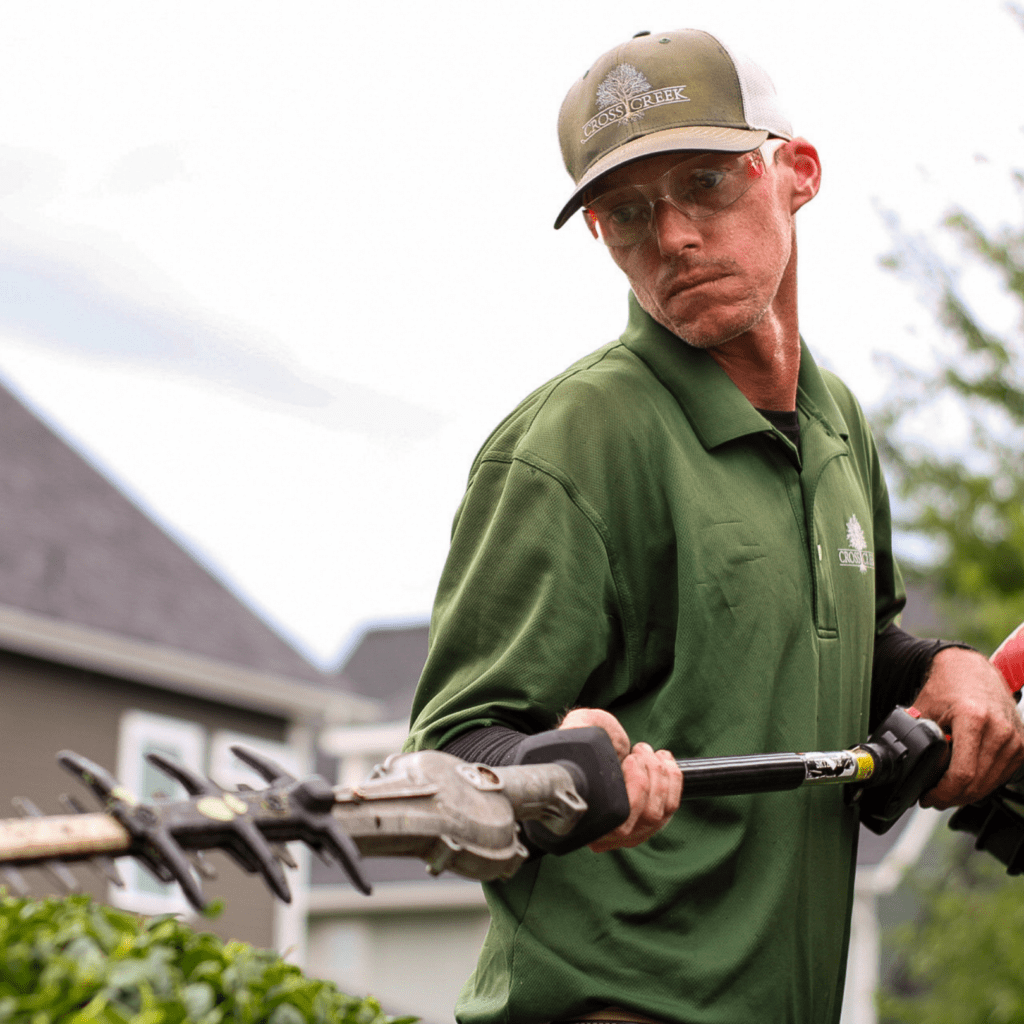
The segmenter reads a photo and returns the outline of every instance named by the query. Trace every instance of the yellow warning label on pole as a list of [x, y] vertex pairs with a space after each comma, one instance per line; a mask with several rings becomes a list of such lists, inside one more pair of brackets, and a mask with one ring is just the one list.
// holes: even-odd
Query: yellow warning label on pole
[[857, 762], [857, 771], [855, 777], [855, 781], [862, 781], [868, 779], [873, 775], [874, 769], [874, 760], [869, 752], [857, 750], [855, 754]]

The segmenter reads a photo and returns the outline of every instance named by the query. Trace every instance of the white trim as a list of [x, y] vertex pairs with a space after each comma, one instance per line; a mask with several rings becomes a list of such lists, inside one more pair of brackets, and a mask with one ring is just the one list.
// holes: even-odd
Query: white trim
[[481, 884], [469, 881], [425, 878], [423, 882], [393, 882], [375, 883], [372, 896], [365, 896], [347, 885], [319, 885], [310, 887], [308, 912], [311, 917], [327, 916], [332, 914], [357, 912], [364, 914], [443, 909], [487, 909]]
[[334, 757], [343, 757], [355, 754], [388, 754], [398, 752], [408, 735], [408, 724], [404, 721], [398, 721], [365, 726], [335, 726], [322, 730], [318, 739], [318, 747], [324, 754]]
[[894, 844], [879, 863], [874, 865], [859, 865], [856, 870], [852, 913], [851, 942], [848, 957], [847, 983], [843, 1003], [841, 1024], [878, 1024], [874, 997], [878, 987], [880, 970], [879, 949], [878, 896], [893, 892], [903, 879], [907, 871], [917, 862], [931, 838], [937, 825], [944, 817], [943, 812], [918, 806], [914, 808]]
[[855, 895], [851, 913], [851, 935], [840, 1024], [877, 1024], [877, 1015], [875, 1007], [875, 996], [879, 986], [880, 966], [879, 931], [877, 919], [876, 894], [866, 891], [857, 891]]
[[259, 672], [159, 644], [125, 637], [108, 631], [71, 623], [0, 604], [0, 648], [212, 700], [313, 723], [371, 722], [380, 718], [380, 704], [373, 700], [283, 676]]
[[407, 723], [402, 721], [366, 726], [337, 726], [321, 731], [318, 742], [321, 752], [339, 759], [335, 785], [352, 787], [357, 785], [368, 777], [376, 765], [382, 762], [390, 755], [399, 751], [408, 733]]
[[907, 870], [918, 860], [938, 824], [943, 818], [943, 813], [931, 808], [918, 807], [913, 808], [910, 819], [902, 830], [896, 842], [877, 865], [870, 866], [864, 865], [859, 866], [856, 875], [855, 888], [857, 892], [879, 894], [890, 893], [899, 885]]

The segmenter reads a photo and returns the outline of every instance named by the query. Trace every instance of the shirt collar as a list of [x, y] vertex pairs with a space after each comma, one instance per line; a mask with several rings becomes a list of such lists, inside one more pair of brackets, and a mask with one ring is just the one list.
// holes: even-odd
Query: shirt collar
[[[662, 384], [676, 398], [697, 436], [708, 450], [745, 435], [765, 432], [770, 426], [751, 404], [718, 364], [704, 351], [691, 347], [658, 323], [642, 308], [631, 291], [629, 298], [630, 309], [628, 327], [619, 340], [646, 364]], [[801, 338], [801, 361], [798, 382], [797, 407], [806, 417], [821, 423], [826, 432], [848, 439], [848, 431], [845, 421], [808, 349]]]

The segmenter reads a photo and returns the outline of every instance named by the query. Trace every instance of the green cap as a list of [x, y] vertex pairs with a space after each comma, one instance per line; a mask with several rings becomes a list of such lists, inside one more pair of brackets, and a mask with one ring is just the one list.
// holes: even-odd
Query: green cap
[[560, 110], [558, 126], [563, 159], [576, 188], [553, 225], [559, 229], [582, 204], [582, 194], [599, 176], [627, 162], [650, 155], [685, 150], [747, 152], [762, 144], [770, 136], [792, 139], [792, 125], [779, 108], [773, 83], [762, 69], [705, 31], [685, 29], [659, 34], [642, 33], [601, 56], [568, 93]]

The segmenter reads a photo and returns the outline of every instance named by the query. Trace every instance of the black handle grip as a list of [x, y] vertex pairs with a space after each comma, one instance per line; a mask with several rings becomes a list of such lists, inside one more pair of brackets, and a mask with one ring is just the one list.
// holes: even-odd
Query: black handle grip
[[950, 746], [940, 728], [930, 720], [913, 716], [898, 706], [876, 729], [862, 747], [870, 751], [876, 762], [876, 774], [865, 786], [847, 787], [847, 801], [860, 804], [862, 824], [878, 835], [887, 832], [898, 819], [941, 779], [949, 762]]
[[557, 836], [538, 822], [532, 821], [523, 822], [522, 826], [529, 843], [543, 851], [560, 855], [576, 850], [608, 833], [624, 822], [629, 816], [629, 802], [618, 757], [607, 733], [600, 727], [580, 728], [548, 731], [528, 737], [519, 744], [514, 764], [529, 764], [557, 762], [566, 765], [575, 779], [580, 796], [586, 801], [588, 809], [580, 821], [568, 836]]

